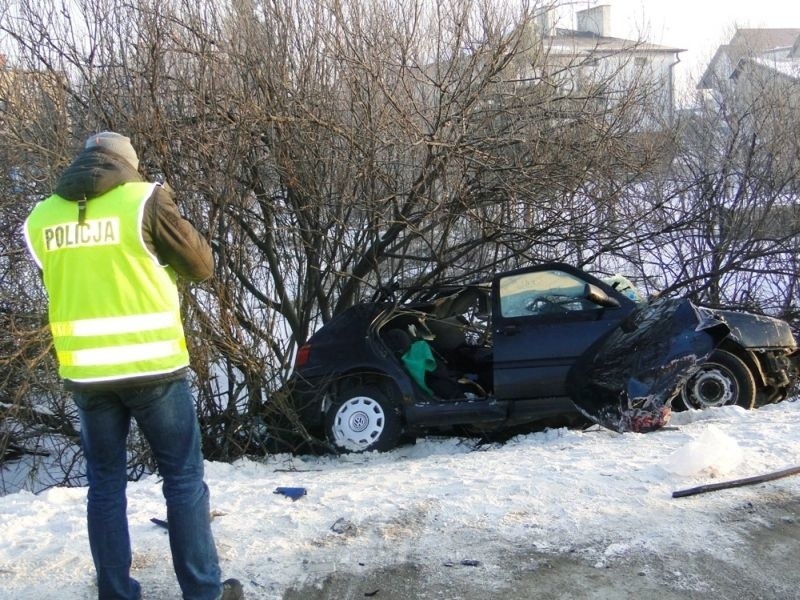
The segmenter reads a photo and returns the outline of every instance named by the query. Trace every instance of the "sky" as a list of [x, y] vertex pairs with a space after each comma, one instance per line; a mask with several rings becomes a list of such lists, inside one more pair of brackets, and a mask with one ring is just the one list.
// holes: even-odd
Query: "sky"
[[[800, 494], [800, 474], [767, 483], [675, 499], [672, 492], [704, 484], [774, 472], [800, 464], [800, 398], [749, 411], [736, 406], [674, 414], [669, 427], [650, 434], [617, 433], [594, 426], [586, 430], [554, 429], [518, 436], [504, 444], [480, 445], [469, 439], [433, 437], [388, 452], [319, 457], [270, 456], [262, 460], [244, 459], [231, 464], [206, 462], [206, 480], [211, 490], [212, 523], [224, 576], [242, 580], [248, 599], [280, 600], [287, 589], [317, 585], [334, 572], [353, 582], [351, 598], [388, 597], [358, 586], [368, 571], [413, 562], [430, 590], [480, 586], [481, 595], [419, 591], [416, 598], [508, 598], [531, 597], [507, 594], [510, 574], [555, 568], [558, 556], [567, 556], [585, 584], [637, 560], [632, 582], [618, 581], [622, 587], [647, 582], [675, 597], [715, 597], [713, 584], [681, 560], [694, 556], [701, 565], [720, 564], [734, 586], [744, 585], [741, 574], [761, 558], [743, 555], [742, 545], [785, 522], [792, 528], [797, 516], [771, 516], [763, 510], [767, 502], [795, 505]], [[87, 600], [96, 596], [85, 525], [86, 488], [58, 488], [39, 493], [19, 492], [0, 497], [0, 597], [21, 600]], [[128, 485], [128, 510], [134, 550], [133, 574], [143, 585], [143, 600], [163, 600], [180, 596], [171, 567], [166, 532], [149, 519], [166, 517], [159, 480], [154, 476]], [[786, 579], [770, 574], [770, 598], [785, 598]], [[279, 487], [302, 487], [307, 493], [295, 500], [273, 492]], [[592, 598], [653, 596], [633, 594], [603, 595], [598, 588]], [[763, 565], [754, 565], [758, 577], [763, 577]]]
[[[578, 10], [591, 6], [606, 4], [611, 6], [611, 36], [636, 40], [641, 39], [667, 46], [687, 49], [680, 56], [681, 63], [675, 68], [676, 80], [680, 85], [692, 78], [699, 78], [718, 46], [728, 42], [736, 28], [800, 28], [800, 1], [793, 0], [577, 0], [574, 7]], [[572, 18], [570, 14], [563, 18]]]

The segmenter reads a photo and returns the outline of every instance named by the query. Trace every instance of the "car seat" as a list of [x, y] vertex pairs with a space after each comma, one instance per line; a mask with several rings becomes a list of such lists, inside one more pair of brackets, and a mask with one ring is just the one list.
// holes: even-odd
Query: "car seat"
[[463, 373], [450, 369], [444, 359], [436, 353], [427, 340], [421, 339], [414, 340], [404, 329], [392, 329], [383, 334], [383, 338], [386, 344], [403, 363], [405, 368], [417, 384], [424, 390], [430, 394], [443, 399], [452, 399], [463, 398], [468, 392], [478, 395], [485, 395], [479, 384], [464, 377]]

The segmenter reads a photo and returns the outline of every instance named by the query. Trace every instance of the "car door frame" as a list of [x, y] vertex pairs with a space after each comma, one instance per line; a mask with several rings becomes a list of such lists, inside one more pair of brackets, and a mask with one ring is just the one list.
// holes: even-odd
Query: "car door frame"
[[[492, 281], [492, 323], [494, 354], [494, 395], [501, 400], [529, 400], [539, 398], [563, 398], [568, 396], [566, 387], [568, 370], [597, 340], [607, 335], [637, 307], [635, 302], [599, 279], [571, 265], [563, 263], [548, 263], [497, 274]], [[568, 310], [563, 314], [522, 314], [504, 315], [500, 301], [510, 296], [501, 297], [502, 282], [511, 276], [522, 282], [522, 275], [545, 273], [563, 272], [566, 280], [575, 282], [575, 286], [590, 284], [597, 287], [619, 303], [619, 307], [603, 307], [595, 304], [591, 309]], [[587, 301], [583, 301], [582, 306], [587, 306]]]

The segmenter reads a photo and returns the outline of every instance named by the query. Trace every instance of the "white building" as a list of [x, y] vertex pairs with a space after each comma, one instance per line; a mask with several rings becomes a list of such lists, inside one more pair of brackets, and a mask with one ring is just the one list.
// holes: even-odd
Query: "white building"
[[779, 28], [775, 29], [738, 29], [728, 44], [720, 46], [711, 60], [700, 81], [698, 88], [709, 91], [720, 99], [731, 94], [762, 89], [768, 83], [800, 84], [800, 28]]
[[553, 26], [550, 20], [551, 13], [543, 13], [540, 18], [540, 33], [545, 34], [542, 41], [548, 69], [562, 69], [563, 85], [570, 86], [574, 90], [577, 85], [590, 85], [601, 81], [609, 83], [609, 93], [624, 96], [624, 92], [635, 87], [647, 91], [647, 102], [654, 123], [672, 123], [674, 102], [674, 67], [679, 63], [679, 54], [686, 49], [659, 45], [640, 40], [630, 40], [611, 36], [610, 25], [611, 5], [601, 5], [576, 12], [576, 29], [566, 29]]

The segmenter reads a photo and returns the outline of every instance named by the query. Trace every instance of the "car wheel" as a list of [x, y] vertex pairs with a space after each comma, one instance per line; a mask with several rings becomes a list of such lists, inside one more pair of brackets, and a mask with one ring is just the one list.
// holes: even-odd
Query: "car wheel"
[[375, 385], [361, 385], [354, 387], [346, 388], [331, 405], [326, 414], [326, 430], [329, 441], [339, 450], [349, 452], [362, 452], [370, 450], [386, 451], [398, 445], [402, 432], [402, 423], [399, 405], [390, 393]]
[[724, 350], [716, 350], [694, 375], [687, 381], [680, 393], [681, 400], [686, 408], [699, 409], [729, 405], [738, 405], [748, 409], [755, 407], [756, 389], [754, 377], [744, 362], [735, 355]]

